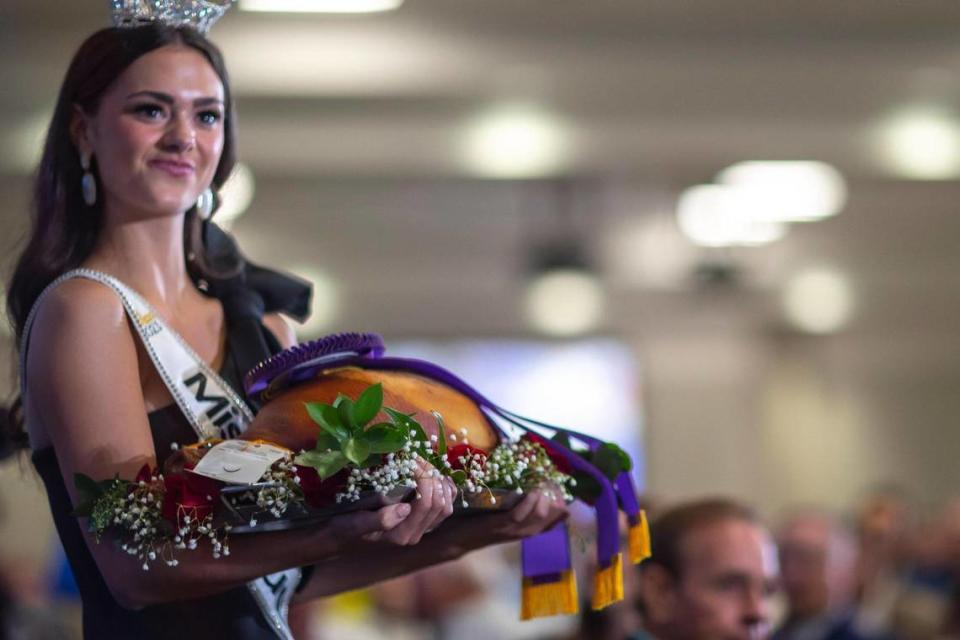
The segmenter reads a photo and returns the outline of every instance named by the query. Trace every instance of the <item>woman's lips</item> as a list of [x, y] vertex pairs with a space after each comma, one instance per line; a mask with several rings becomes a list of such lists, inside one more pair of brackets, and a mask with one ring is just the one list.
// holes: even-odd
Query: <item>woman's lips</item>
[[165, 172], [175, 177], [186, 177], [191, 175], [195, 172], [192, 164], [166, 160], [155, 160], [149, 162], [149, 166]]

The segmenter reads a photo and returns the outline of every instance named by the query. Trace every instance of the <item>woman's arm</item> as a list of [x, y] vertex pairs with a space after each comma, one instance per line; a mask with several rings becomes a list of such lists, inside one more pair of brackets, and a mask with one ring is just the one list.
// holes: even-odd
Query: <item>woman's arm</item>
[[[55, 448], [63, 478], [75, 505], [78, 499], [72, 480], [77, 472], [99, 479], [118, 476], [132, 478], [143, 464], [157, 464], [141, 386], [135, 338], [117, 296], [100, 284], [74, 279], [58, 287], [43, 302], [32, 333], [27, 376], [27, 422], [43, 425], [47, 433], [33, 435], [42, 442], [48, 440]], [[364, 534], [394, 530], [411, 513], [408, 505], [395, 505], [377, 511], [343, 515], [318, 528], [305, 531], [237, 536], [230, 541], [231, 556], [214, 560], [205, 548], [190, 554], [189, 560], [172, 569], [158, 562], [152, 570], [143, 572], [132, 558], [107, 542], [98, 545], [87, 533], [88, 546], [113, 596], [123, 607], [136, 608], [170, 600], [204, 596], [235, 587], [257, 577], [283, 569], [315, 563], [335, 555], [348, 553]], [[436, 513], [443, 510], [440, 493], [414, 506], [414, 511]], [[422, 518], [413, 533], [434, 526], [434, 520]]]
[[487, 546], [514, 541], [543, 532], [567, 517], [567, 507], [559, 496], [538, 491], [529, 494], [511, 511], [449, 519], [437, 530], [426, 535], [420, 545], [400, 548], [366, 541], [356, 554], [331, 559], [315, 565], [309, 583], [295, 595], [294, 602], [327, 596], [363, 587], [434, 565], [460, 558], [466, 553]]

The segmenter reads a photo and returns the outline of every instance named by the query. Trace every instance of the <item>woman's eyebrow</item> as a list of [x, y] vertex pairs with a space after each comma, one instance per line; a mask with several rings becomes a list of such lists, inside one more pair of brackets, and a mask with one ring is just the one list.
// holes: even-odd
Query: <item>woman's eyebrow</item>
[[[139, 97], [150, 97], [160, 102], [170, 105], [175, 104], [175, 99], [170, 95], [162, 92], [149, 90], [144, 90], [127, 95], [127, 99]], [[193, 100], [193, 106], [205, 106], [213, 104], [225, 104], [222, 99], [215, 97], [204, 97]]]
[[127, 99], [138, 97], [150, 97], [161, 102], [172, 105], [175, 101], [171, 95], [156, 91], [144, 90], [127, 95]]

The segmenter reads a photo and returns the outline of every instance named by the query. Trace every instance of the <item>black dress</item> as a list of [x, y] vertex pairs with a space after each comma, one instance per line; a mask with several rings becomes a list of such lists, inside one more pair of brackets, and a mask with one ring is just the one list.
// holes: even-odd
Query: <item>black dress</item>
[[[86, 544], [79, 520], [70, 514], [72, 506], [53, 447], [47, 447], [33, 452], [32, 460], [45, 485], [54, 521], [79, 589], [82, 602], [84, 637], [88, 640], [190, 640], [194, 639], [273, 640], [277, 637], [258, 607], [247, 587], [243, 586], [209, 597], [179, 601], [133, 610], [124, 609], [113, 598]], [[172, 443], [187, 444], [197, 441], [197, 436], [176, 404], [148, 413], [149, 422], [159, 466], [170, 453]], [[240, 374], [232, 351], [228, 349], [219, 374], [235, 389], [239, 389]], [[141, 571], [139, 563], [130, 557], [130, 571]]]
[[[48, 447], [34, 452], [32, 460], [45, 485], [53, 518], [78, 586], [83, 606], [83, 627], [85, 640], [220, 640], [275, 640], [277, 635], [260, 610], [246, 585], [212, 596], [157, 605], [134, 611], [122, 608], [111, 595], [87, 546], [78, 519], [70, 515], [73, 508], [54, 449]], [[227, 325], [227, 349], [219, 374], [243, 398], [242, 375], [262, 359], [283, 349], [278, 340], [262, 323], [264, 313], [282, 312], [301, 322], [309, 315], [312, 286], [295, 276], [263, 268], [245, 259], [242, 271], [229, 280], [210, 281], [208, 294], [221, 300]], [[187, 444], [197, 441], [196, 433], [175, 404], [147, 414], [159, 467], [170, 453], [172, 443]], [[203, 236], [208, 261], [231, 263], [241, 254], [232, 238], [208, 220], [203, 225]], [[304, 585], [311, 570], [306, 567], [298, 589]], [[131, 570], [141, 571], [139, 565], [131, 557]]]

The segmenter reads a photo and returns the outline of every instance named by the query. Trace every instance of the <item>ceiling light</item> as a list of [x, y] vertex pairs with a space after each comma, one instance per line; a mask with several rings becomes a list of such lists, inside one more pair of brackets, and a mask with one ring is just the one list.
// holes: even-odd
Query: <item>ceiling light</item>
[[527, 317], [532, 326], [537, 330], [548, 335], [567, 337], [585, 333], [595, 328], [603, 317], [605, 302], [603, 287], [595, 275], [585, 270], [572, 268], [561, 268], [542, 272], [531, 281], [527, 292], [526, 307]]
[[854, 302], [853, 290], [849, 281], [844, 275], [828, 269], [818, 268], [805, 271], [795, 276], [788, 282], [783, 295], [783, 306], [787, 319], [793, 326], [802, 331], [815, 334], [826, 334], [838, 331], [849, 322], [853, 312]]
[[270, 12], [330, 13], [370, 13], [387, 11], [397, 9], [403, 4], [403, 0], [241, 0], [240, 9], [249, 11]]
[[783, 237], [787, 231], [787, 226], [783, 223], [765, 219], [762, 213], [765, 209], [765, 202], [761, 195], [749, 189], [722, 185], [698, 185], [685, 190], [680, 196], [677, 209], [677, 221], [680, 228], [689, 239], [698, 245], [712, 247], [743, 246], [757, 246], [773, 242]]
[[921, 180], [940, 180], [957, 178], [960, 174], [960, 123], [954, 113], [945, 109], [930, 107], [918, 107], [903, 110], [893, 115], [880, 125], [876, 134], [879, 156], [886, 169], [899, 177]]
[[477, 117], [468, 127], [463, 141], [463, 156], [465, 164], [475, 175], [492, 178], [527, 178], [542, 177], [556, 174], [564, 164], [567, 148], [566, 132], [556, 117], [536, 107], [516, 105], [498, 107]]
[[217, 224], [226, 229], [230, 229], [237, 218], [246, 212], [252, 202], [255, 190], [255, 184], [253, 174], [249, 167], [242, 163], [238, 163], [229, 177], [219, 192], [221, 203], [215, 215]]
[[814, 161], [749, 161], [735, 164], [721, 172], [716, 179], [718, 183], [753, 191], [757, 206], [753, 214], [758, 220], [777, 222], [799, 222], [823, 219], [838, 214], [846, 202], [847, 190], [843, 177], [835, 168], [825, 163]]

